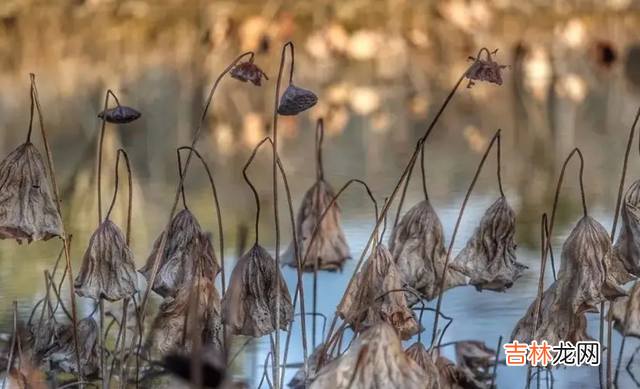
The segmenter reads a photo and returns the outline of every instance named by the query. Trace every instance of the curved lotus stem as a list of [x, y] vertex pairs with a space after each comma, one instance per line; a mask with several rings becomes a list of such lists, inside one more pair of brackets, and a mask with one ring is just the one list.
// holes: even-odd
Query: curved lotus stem
[[[162, 237], [147, 286], [140, 305], [140, 323], [144, 322], [146, 308], [159, 268], [160, 262], [160, 257], [164, 251], [168, 234], [166, 233], [169, 229], [177, 208], [177, 205], [186, 174], [188, 170], [193, 153], [193, 150], [190, 150], [184, 168], [183, 174], [176, 192], [165, 228]], [[205, 119], [214, 94], [219, 84], [224, 76], [242, 59], [247, 56], [254, 57], [254, 52], [247, 52], [239, 56], [219, 75], [210, 91], [194, 137], [190, 148], [194, 149], [201, 134]], [[133, 346], [129, 353], [127, 363], [127, 369], [130, 365], [133, 358], [131, 358], [135, 348]], [[137, 330], [134, 334], [134, 341], [140, 335]], [[122, 379], [126, 381], [126, 377]]]
[[[222, 292], [223, 296], [226, 290], [224, 255], [224, 238], [222, 216], [216, 187], [210, 168], [202, 156], [197, 150], [187, 146], [184, 146], [177, 149], [178, 159], [178, 163], [181, 167], [181, 162], [180, 151], [185, 150], [189, 150], [193, 152], [201, 162], [206, 171], [211, 187], [214, 199], [214, 202], [217, 215], [219, 234], [220, 257]], [[182, 195], [184, 200], [184, 186]]]
[[[30, 73], [31, 89], [31, 94], [32, 106], [34, 103], [37, 113], [42, 137], [47, 157], [47, 161], [52, 184], [53, 192], [57, 210], [61, 218], [61, 226], [64, 234], [63, 241], [65, 256], [65, 260], [67, 268], [69, 283], [69, 287], [71, 296], [73, 333], [74, 341], [76, 362], [80, 364], [78, 340], [75, 288], [73, 284], [73, 275], [71, 262], [69, 241], [62, 217], [61, 201], [55, 173], [52, 154], [49, 146], [48, 139], [44, 126], [43, 116], [36, 84], [35, 79], [35, 74]], [[33, 112], [33, 106], [30, 111]], [[80, 378], [83, 378], [80, 372]]]
[[245, 181], [250, 188], [254, 196], [256, 206], [255, 227], [255, 240], [254, 244], [258, 244], [259, 240], [259, 223], [261, 211], [260, 200], [257, 190], [247, 175], [247, 171], [262, 144], [267, 140], [264, 139], [255, 147], [247, 161], [244, 166], [242, 170], [242, 174]]
[[318, 118], [316, 126], [316, 139], [315, 143], [316, 161], [316, 181], [320, 181], [324, 180], [324, 173], [322, 155], [322, 146], [324, 138], [324, 122], [323, 118]]
[[[99, 137], [98, 154], [97, 179], [98, 205], [98, 223], [102, 223], [102, 201], [101, 180], [102, 170], [103, 148], [104, 137], [106, 126], [106, 116], [101, 118], [101, 128]], [[109, 88], [105, 95], [104, 106], [103, 110], [106, 110], [108, 108], [109, 96], [112, 96], [118, 106], [120, 106], [119, 100], [113, 92]]]

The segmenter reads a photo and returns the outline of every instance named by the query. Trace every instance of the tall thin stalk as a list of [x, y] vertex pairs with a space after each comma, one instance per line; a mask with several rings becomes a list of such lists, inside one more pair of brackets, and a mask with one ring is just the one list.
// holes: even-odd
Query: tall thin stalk
[[[70, 253], [69, 241], [67, 233], [62, 220], [62, 213], [60, 193], [58, 188], [52, 154], [49, 145], [47, 134], [44, 127], [44, 123], [42, 111], [35, 79], [35, 74], [30, 73], [31, 87], [31, 95], [32, 105], [35, 103], [42, 137], [47, 157], [48, 168], [51, 176], [51, 180], [53, 191], [54, 199], [57, 211], [61, 218], [61, 228], [63, 232], [63, 237], [64, 251], [69, 283], [72, 316], [73, 334], [76, 362], [79, 368], [80, 362], [77, 327], [77, 320], [75, 291]], [[82, 381], [82, 370], [78, 368], [80, 378]]]
[[[101, 128], [99, 138], [98, 150], [97, 179], [98, 212], [98, 223], [100, 224], [102, 221], [102, 197], [101, 182], [102, 170], [103, 148], [104, 137], [106, 126], [106, 114], [101, 119]], [[109, 96], [112, 96], [118, 106], [120, 106], [120, 102], [113, 92], [109, 88], [105, 95], [104, 106], [103, 111], [107, 110], [109, 100]]]
[[[324, 120], [321, 118], [317, 120], [315, 135], [316, 176], [315, 191], [315, 204], [318, 208], [315, 210], [319, 213], [323, 211], [320, 207], [320, 184], [324, 179], [324, 172], [322, 160], [322, 146], [324, 138]], [[312, 309], [313, 313], [317, 313], [317, 302], [318, 280], [318, 272], [319, 260], [318, 256], [315, 256], [314, 261], [313, 286], [312, 304], [313, 308]], [[312, 322], [312, 349], [315, 350], [316, 346], [316, 317], [313, 315]]]
[[13, 300], [13, 307], [12, 311], [13, 315], [13, 330], [11, 339], [11, 343], [9, 353], [5, 375], [4, 374], [2, 388], [4, 389], [6, 384], [6, 379], [10, 374], [13, 363], [15, 346], [17, 342], [18, 335], [17, 314], [17, 301]]
[[[163, 231], [162, 237], [147, 285], [147, 286], [140, 305], [140, 322], [144, 324], [145, 313], [150, 294], [158, 272], [160, 264], [160, 258], [166, 245], [167, 239], [167, 234], [176, 211], [181, 191], [184, 184], [184, 179], [189, 168], [194, 149], [201, 134], [205, 119], [214, 94], [219, 84], [224, 76], [242, 59], [247, 56], [254, 57], [254, 52], [248, 52], [239, 56], [219, 75], [210, 91], [191, 145], [191, 149], [186, 160], [182, 177], [176, 191], [167, 222]], [[134, 331], [134, 341], [142, 335], [142, 329]], [[129, 368], [132, 358], [131, 358], [134, 348], [132, 347], [127, 362]]]

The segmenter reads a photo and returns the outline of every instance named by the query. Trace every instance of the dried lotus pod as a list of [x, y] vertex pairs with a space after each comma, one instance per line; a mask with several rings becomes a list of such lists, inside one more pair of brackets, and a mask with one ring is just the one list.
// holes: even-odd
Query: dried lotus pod
[[125, 124], [130, 123], [136, 120], [141, 117], [141, 113], [131, 107], [123, 106], [118, 105], [117, 107], [113, 108], [106, 109], [99, 113], [98, 117], [110, 123], [117, 124]]
[[383, 322], [379, 322], [360, 334], [344, 354], [327, 364], [317, 373], [308, 389], [364, 389], [377, 388], [400, 389], [419, 389], [430, 388], [429, 383], [430, 376], [415, 362], [404, 353], [400, 339], [392, 326]]
[[405, 354], [419, 365], [427, 374], [429, 378], [427, 379], [428, 384], [424, 386], [424, 389], [440, 389], [439, 376], [439, 372], [435, 365], [434, 358], [419, 340], [405, 350]]
[[45, 241], [55, 237], [63, 237], [62, 221], [48, 188], [45, 166], [41, 155], [32, 143], [26, 142], [10, 153], [0, 164], [0, 239], [15, 239], [20, 245], [25, 241], [29, 243], [41, 240]]
[[528, 267], [516, 261], [516, 245], [514, 241], [516, 216], [505, 197], [502, 196], [488, 208], [471, 238], [464, 249], [460, 252], [451, 266], [471, 278], [469, 284], [475, 286], [478, 291], [487, 290], [502, 292], [511, 287]]
[[[428, 302], [438, 296], [444, 267], [446, 259], [446, 251], [444, 247], [444, 236], [441, 222], [437, 214], [429, 202], [425, 200], [415, 205], [403, 215], [402, 219], [393, 230], [390, 239], [389, 247], [403, 280], [405, 284], [423, 294]], [[459, 286], [466, 285], [465, 275], [456, 270], [448, 266], [443, 291]], [[413, 295], [406, 294], [407, 300], [411, 306], [417, 302]]]
[[640, 276], [640, 181], [635, 181], [630, 187], [625, 195], [624, 202], [622, 203], [621, 212], [622, 222], [620, 234], [613, 248], [614, 254], [614, 258], [622, 264], [628, 272], [636, 276]]
[[361, 326], [366, 328], [371, 326], [379, 321], [383, 321], [393, 326], [398, 332], [401, 339], [405, 340], [418, 333], [419, 327], [413, 313], [407, 306], [404, 292], [390, 292], [402, 289], [402, 282], [400, 274], [397, 269], [390, 252], [383, 244], [377, 244], [361, 271], [356, 275], [339, 312], [340, 316], [357, 329]]
[[[307, 360], [308, 371], [309, 373], [309, 378], [305, 377], [304, 367], [299, 369], [291, 380], [287, 385], [290, 389], [306, 389], [308, 386], [308, 381], [312, 380], [317, 369], [318, 363], [320, 356], [324, 351], [324, 343], [320, 343], [314, 350]], [[324, 358], [325, 363], [331, 361], [330, 355], [326, 355], [325, 360]]]
[[480, 51], [487, 51], [487, 60], [473, 58], [469, 56], [469, 60], [475, 61], [467, 72], [465, 77], [469, 79], [469, 81], [467, 88], [471, 88], [475, 83], [472, 81], [484, 81], [502, 86], [502, 79], [501, 75], [502, 69], [508, 68], [508, 65], [502, 65], [492, 60], [491, 54], [485, 48]]
[[268, 81], [268, 77], [266, 75], [254, 62], [253, 57], [248, 61], [239, 63], [231, 69], [229, 73], [231, 77], [245, 83], [249, 81], [256, 86], [261, 86], [262, 77], [263, 78]]
[[[220, 299], [212, 279], [198, 276], [192, 283], [184, 285], [180, 288], [174, 297], [167, 297], [161, 305], [158, 313], [153, 322], [147, 345], [164, 355], [176, 349], [191, 350], [194, 335], [187, 330], [186, 344], [182, 344], [185, 328], [185, 317], [188, 312], [190, 298], [197, 298], [198, 302], [198, 308], [197, 312], [199, 319], [198, 340], [205, 344], [210, 344], [216, 349], [221, 349], [222, 329], [220, 313]], [[197, 297], [192, 294], [197, 292]]]
[[[299, 241], [299, 248], [301, 253], [309, 252], [306, 256], [306, 261], [301, 265], [304, 272], [314, 272], [317, 260], [319, 270], [342, 271], [345, 263], [350, 257], [350, 251], [341, 223], [341, 211], [337, 201], [332, 205], [319, 226], [311, 248], [309, 245], [318, 221], [335, 195], [330, 184], [323, 180], [319, 180], [305, 194], [299, 209], [296, 221], [297, 236]], [[293, 267], [297, 267], [297, 261], [295, 255], [294, 243], [293, 241], [283, 255], [283, 264]]]
[[291, 82], [281, 96], [277, 112], [279, 115], [288, 116], [296, 115], [315, 106], [318, 100], [317, 96], [309, 90], [296, 86]]
[[614, 328], [623, 335], [640, 338], [640, 283], [636, 282], [632, 288], [629, 295], [616, 300], [613, 305], [613, 312]]
[[82, 265], [74, 283], [76, 295], [98, 301], [104, 299], [113, 302], [133, 296], [137, 291], [137, 275], [132, 253], [121, 230], [110, 220], [105, 219], [91, 237], [83, 259]]
[[[203, 239], [203, 233], [197, 220], [189, 209], [184, 209], [174, 217], [169, 229], [164, 251], [160, 257], [160, 265], [154, 282], [153, 291], [166, 298], [175, 295], [176, 291], [184, 285], [188, 285], [193, 277], [195, 259], [193, 254], [200, 251], [193, 251], [199, 239]], [[210, 242], [205, 253], [206, 259], [204, 265], [205, 277], [213, 280], [218, 273], [219, 267]], [[162, 233], [156, 240], [144, 267], [138, 270], [148, 281], [162, 240]]]
[[[239, 334], [247, 336], [258, 337], [269, 334], [277, 330], [286, 330], [288, 324], [292, 322], [294, 310], [288, 289], [276, 262], [266, 250], [256, 243], [250, 250], [239, 259], [232, 272], [227, 290], [222, 300], [222, 313], [223, 323], [231, 329], [232, 334]], [[276, 306], [276, 298], [278, 291], [281, 295], [279, 312]], [[280, 319], [280, 325], [277, 329], [277, 314]]]
[[436, 360], [436, 367], [440, 373], [439, 381], [440, 383], [440, 389], [486, 389], [486, 386], [482, 383], [476, 380], [472, 372], [467, 368], [463, 366], [458, 366], [452, 361], [442, 356], [438, 356]]
[[72, 324], [65, 324], [60, 326], [57, 332], [56, 340], [53, 345], [46, 354], [45, 358], [51, 362], [51, 365], [67, 373], [81, 375], [86, 378], [94, 377], [98, 374], [100, 353], [99, 348], [99, 336], [98, 324], [93, 318], [89, 316], [78, 322], [77, 332], [80, 355], [80, 360], [81, 372], [78, 371], [78, 366], [75, 354], [75, 345]]

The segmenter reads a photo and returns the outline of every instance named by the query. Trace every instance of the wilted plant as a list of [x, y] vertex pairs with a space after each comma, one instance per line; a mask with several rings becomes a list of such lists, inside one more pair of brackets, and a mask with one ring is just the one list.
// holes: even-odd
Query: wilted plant
[[456, 361], [457, 365], [466, 367], [476, 375], [486, 375], [490, 367], [494, 364], [494, 360], [496, 357], [496, 351], [486, 346], [484, 341], [470, 340], [468, 341], [460, 341], [455, 343]]
[[[316, 128], [316, 182], [305, 194], [297, 214], [296, 226], [300, 249], [305, 253], [305, 261], [302, 265], [303, 271], [311, 272], [319, 270], [342, 271], [345, 262], [350, 258], [350, 252], [341, 223], [341, 211], [337, 202], [328, 207], [334, 196], [333, 188], [324, 178], [324, 173], [322, 161], [322, 143], [324, 135], [323, 119], [319, 119]], [[297, 267], [296, 259], [294, 255], [294, 246], [293, 241], [283, 255], [283, 263], [292, 267]], [[319, 223], [320, 216], [329, 208], [323, 220]], [[317, 229], [316, 236], [312, 243], [311, 239], [315, 229]]]
[[611, 309], [613, 309], [614, 328], [619, 332], [625, 336], [640, 338], [640, 283], [635, 283], [630, 291], [629, 296], [622, 297], [616, 300]]
[[498, 185], [501, 197], [488, 208], [475, 231], [465, 247], [458, 255], [452, 265], [470, 278], [469, 284], [475, 286], [478, 291], [485, 289], [502, 292], [511, 287], [528, 267], [518, 262], [515, 255], [516, 245], [514, 240], [516, 216], [514, 211], [509, 205], [503, 192], [501, 177], [501, 164], [500, 135], [497, 139], [497, 171]]
[[[312, 91], [294, 85], [293, 78], [295, 62], [294, 51], [294, 47], [292, 42], [288, 42], [284, 47], [285, 50], [288, 45], [290, 47], [291, 59], [289, 82], [288, 86], [280, 97], [280, 101], [277, 107], [277, 114], [285, 116], [291, 116], [296, 115], [311, 108], [316, 105], [318, 98]], [[285, 51], [283, 49], [281, 63], [277, 85], [276, 95], [278, 96], [282, 73], [282, 69], [284, 65]], [[276, 136], [274, 134], [274, 142], [277, 146]]]
[[414, 361], [427, 373], [428, 378], [424, 387], [426, 389], [441, 389], [440, 382], [440, 374], [434, 362], [434, 357], [425, 347], [421, 341], [417, 341], [405, 350], [405, 354]]
[[298, 370], [287, 386], [292, 389], [307, 389], [309, 381], [312, 381], [318, 365], [318, 361], [323, 350], [324, 344], [323, 342], [317, 346], [309, 357], [307, 363], [307, 367], [309, 372], [311, 373], [309, 377], [306, 376], [304, 367]]
[[466, 367], [457, 365], [452, 361], [447, 358], [442, 356], [438, 356], [435, 363], [440, 374], [439, 379], [440, 385], [440, 389], [486, 389], [487, 387], [482, 383], [476, 380], [472, 372]]
[[252, 55], [248, 61], [239, 63], [234, 66], [230, 71], [231, 77], [245, 83], [249, 81], [256, 86], [261, 86], [262, 78], [268, 81], [269, 80], [265, 73], [254, 63], [254, 59]]
[[326, 365], [317, 373], [309, 387], [311, 389], [345, 389], [392, 388], [423, 389], [428, 387], [430, 376], [415, 362], [404, 353], [400, 339], [391, 325], [383, 322], [379, 322], [358, 336], [352, 346], [342, 355]]
[[[103, 122], [107, 122], [115, 124], [125, 124], [130, 123], [136, 120], [141, 117], [141, 113], [133, 108], [126, 106], [121, 106], [118, 99], [115, 95], [111, 90], [107, 90], [105, 98], [104, 108], [98, 115], [99, 118], [103, 120]], [[114, 108], [107, 108], [108, 106], [109, 95], [111, 95], [115, 101], [117, 106]]]
[[54, 366], [67, 373], [71, 373], [87, 377], [92, 377], [97, 375], [99, 371], [99, 334], [98, 323], [90, 316], [79, 321], [77, 331], [80, 354], [80, 363], [78, 364], [74, 357], [73, 325], [65, 324], [60, 326], [57, 331], [56, 340], [45, 356]]
[[[492, 60], [491, 55], [497, 53], [497, 48], [492, 54], [486, 48], [482, 48], [479, 53], [477, 59], [473, 57], [469, 57], [468, 60], [475, 61], [467, 73], [467, 77], [469, 81], [467, 88], [471, 88], [471, 86], [475, 85], [474, 80], [479, 81], [484, 81], [502, 86], [502, 78], [501, 73], [503, 69], [511, 66], [506, 65], [502, 65]], [[486, 51], [487, 59], [485, 60], [479, 59], [482, 51]]]
[[640, 276], [640, 181], [636, 181], [631, 185], [626, 194], [621, 208], [622, 224], [620, 234], [613, 248], [614, 255], [617, 260], [622, 263], [628, 272], [636, 276]]

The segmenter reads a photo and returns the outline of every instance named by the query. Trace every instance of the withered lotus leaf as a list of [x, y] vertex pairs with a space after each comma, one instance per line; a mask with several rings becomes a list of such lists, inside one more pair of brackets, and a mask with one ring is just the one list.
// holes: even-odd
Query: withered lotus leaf
[[[348, 292], [343, 305], [339, 312], [340, 316], [357, 329], [361, 326], [367, 328], [382, 320], [393, 326], [399, 333], [403, 340], [407, 339], [420, 331], [412, 311], [408, 308], [404, 293], [391, 291], [402, 289], [402, 282], [400, 274], [397, 269], [390, 252], [383, 244], [377, 244], [372, 253], [360, 272], [356, 276]], [[380, 296], [384, 296], [380, 300], [376, 301]]]
[[630, 187], [625, 195], [624, 202], [622, 203], [621, 212], [622, 222], [620, 234], [614, 246], [614, 257], [617, 261], [621, 262], [627, 271], [636, 276], [640, 276], [640, 181], [636, 181]]
[[488, 208], [471, 238], [464, 249], [460, 252], [451, 267], [457, 269], [470, 278], [469, 284], [475, 286], [478, 291], [487, 290], [502, 292], [511, 287], [528, 267], [516, 261], [516, 245], [514, 240], [516, 215], [508, 203], [503, 195]]
[[469, 341], [460, 341], [455, 344], [456, 360], [457, 365], [466, 367], [475, 374], [486, 373], [494, 363], [496, 354], [496, 350], [490, 348], [482, 341], [471, 340]]
[[37, 366], [41, 365], [45, 356], [49, 349], [53, 346], [56, 339], [56, 335], [58, 326], [52, 318], [45, 319], [44, 319], [41, 324], [36, 324], [29, 326], [29, 335], [27, 339], [29, 348], [32, 350], [32, 362]]
[[76, 293], [81, 297], [90, 298], [97, 301], [103, 299], [113, 302], [133, 296], [137, 291], [137, 275], [132, 253], [121, 230], [110, 220], [105, 219], [91, 237], [80, 269], [74, 284]]
[[317, 96], [311, 91], [297, 86], [292, 83], [290, 83], [283, 93], [281, 97], [277, 111], [278, 114], [285, 116], [291, 116], [296, 115], [315, 106], [318, 100]]
[[[269, 334], [277, 330], [285, 330], [293, 320], [294, 309], [291, 302], [291, 298], [285, 282], [280, 271], [273, 257], [261, 246], [255, 244], [248, 252], [239, 259], [231, 274], [228, 289], [222, 300], [222, 311], [223, 323], [229, 327], [233, 334], [239, 334], [247, 336], [258, 337]], [[276, 305], [278, 291], [280, 295], [280, 306], [279, 311]], [[276, 329], [278, 314], [280, 319], [280, 326]]]
[[141, 117], [141, 113], [134, 109], [130, 107], [124, 106], [117, 106], [117, 107], [104, 110], [98, 114], [99, 118], [104, 120], [107, 122], [115, 124], [126, 124], [134, 121]]
[[[329, 183], [319, 179], [306, 193], [300, 206], [296, 220], [296, 229], [299, 242], [299, 248], [302, 258], [309, 249], [309, 253], [306, 257], [306, 262], [302, 264], [303, 271], [314, 272], [316, 259], [318, 263], [318, 270], [341, 271], [345, 263], [350, 257], [350, 251], [341, 223], [341, 211], [337, 201], [332, 205], [319, 226], [311, 248], [309, 245], [318, 221], [335, 195]], [[294, 241], [283, 255], [283, 263], [292, 267], [297, 267], [297, 260], [295, 256]]]
[[425, 389], [430, 377], [421, 367], [404, 353], [400, 339], [392, 326], [383, 322], [379, 322], [358, 336], [352, 345], [339, 357], [324, 366], [313, 378], [310, 389], [365, 389], [378, 388], [401, 389]]
[[14, 239], [20, 244], [25, 241], [29, 243], [41, 240], [45, 241], [55, 237], [63, 237], [61, 218], [49, 191], [45, 166], [41, 155], [32, 143], [26, 142], [11, 152], [0, 164], [0, 239]]
[[[324, 352], [324, 343], [320, 343], [314, 350], [307, 360], [308, 367], [309, 377], [305, 377], [304, 368], [300, 368], [296, 373], [287, 386], [292, 389], [306, 389], [308, 386], [308, 381], [312, 380], [312, 377], [314, 377], [316, 372], [319, 359], [322, 352]], [[325, 362], [329, 362], [331, 360], [329, 354], [325, 358]]]
[[436, 366], [440, 374], [440, 389], [488, 389], [485, 385], [477, 380], [475, 378], [472, 372], [466, 367], [457, 365], [452, 361], [442, 356], [438, 356], [436, 360]]
[[[153, 286], [153, 290], [164, 298], [174, 296], [177, 290], [184, 285], [188, 285], [191, 281], [196, 268], [194, 264], [196, 260], [193, 255], [202, 251], [193, 251], [198, 241], [203, 238], [203, 233], [197, 219], [188, 209], [184, 209], [175, 216], [170, 225], [164, 251], [160, 257], [160, 265]], [[210, 242], [205, 253], [205, 260], [204, 264], [205, 276], [211, 279], [215, 278], [219, 271], [219, 267]], [[162, 233], [156, 240], [144, 267], [138, 271], [149, 281], [154, 264], [162, 239]]]
[[434, 362], [434, 358], [424, 346], [421, 342], [416, 342], [405, 350], [405, 354], [419, 365], [428, 375], [428, 379], [424, 388], [427, 389], [440, 389], [439, 372]]
[[98, 372], [99, 368], [99, 343], [98, 338], [99, 332], [97, 322], [91, 317], [87, 317], [78, 322], [78, 340], [80, 355], [80, 360], [81, 372], [79, 371], [75, 355], [75, 345], [74, 341], [73, 328], [71, 324], [65, 324], [60, 326], [57, 332], [56, 340], [53, 345], [46, 354], [46, 358], [50, 361], [52, 365], [67, 373], [80, 374], [85, 377], [95, 376]]
[[[184, 285], [179, 289], [175, 297], [167, 297], [161, 305], [158, 313], [154, 320], [148, 340], [148, 345], [163, 355], [179, 348], [185, 351], [191, 350], [192, 343], [196, 341], [206, 345], [211, 345], [215, 349], [221, 349], [222, 329], [220, 311], [220, 299], [212, 279], [198, 276], [192, 284]], [[197, 335], [190, 333], [189, 322], [187, 322], [187, 344], [182, 344], [185, 327], [185, 318], [188, 314], [190, 298], [197, 298], [198, 302], [197, 314], [200, 320], [198, 320], [199, 326]]]
[[640, 338], [640, 283], [636, 282], [632, 288], [629, 295], [616, 300], [613, 305], [613, 310], [614, 328], [622, 334], [633, 337]]
[[[391, 234], [389, 247], [391, 252], [405, 284], [417, 290], [424, 295], [427, 301], [431, 301], [438, 296], [441, 279], [446, 259], [446, 251], [444, 247], [444, 238], [442, 224], [437, 214], [429, 202], [425, 200], [417, 204], [404, 214], [401, 220]], [[466, 285], [465, 275], [448, 266], [443, 291], [459, 286]], [[406, 294], [407, 301], [412, 305], [418, 300], [412, 295]]]
[[502, 78], [501, 71], [510, 66], [506, 65], [502, 65], [492, 60], [490, 55], [487, 60], [479, 59], [476, 62], [476, 59], [472, 57], [468, 58], [475, 61], [465, 76], [470, 80], [466, 88], [469, 88], [475, 84], [473, 81], [484, 81], [502, 86]]
[[245, 83], [249, 81], [256, 86], [260, 86], [263, 78], [267, 80], [269, 79], [265, 74], [253, 61], [253, 59], [246, 62], [239, 63], [231, 69], [230, 73], [231, 77]]

